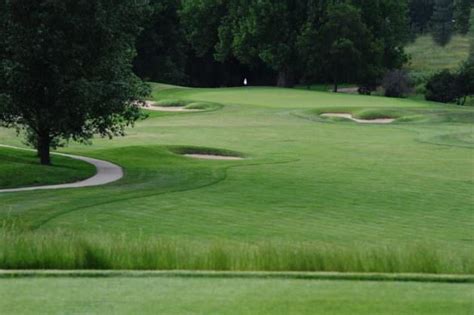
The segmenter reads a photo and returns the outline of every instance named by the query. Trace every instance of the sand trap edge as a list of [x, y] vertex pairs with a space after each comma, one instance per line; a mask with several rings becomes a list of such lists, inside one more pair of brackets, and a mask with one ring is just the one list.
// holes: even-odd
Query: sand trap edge
[[358, 119], [353, 117], [352, 114], [346, 113], [324, 113], [319, 115], [322, 117], [333, 117], [349, 119], [358, 123], [371, 124], [388, 124], [392, 123], [396, 120], [392, 118], [387, 118], [369, 119], [371, 120], [363, 119]]
[[213, 155], [211, 154], [182, 154], [183, 156], [196, 159], [211, 160], [228, 160], [232, 161], [239, 160], [244, 160], [244, 158], [236, 156]]

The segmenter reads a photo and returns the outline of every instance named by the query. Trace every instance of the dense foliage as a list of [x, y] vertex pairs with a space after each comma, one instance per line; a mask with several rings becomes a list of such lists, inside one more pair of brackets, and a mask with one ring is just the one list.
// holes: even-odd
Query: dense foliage
[[454, 22], [455, 30], [461, 34], [467, 34], [469, 30], [470, 22], [470, 15], [473, 2], [472, 0], [454, 0]]
[[430, 78], [426, 86], [426, 92], [425, 96], [427, 100], [435, 101], [445, 103], [454, 102], [459, 96], [456, 83], [457, 79], [456, 75], [448, 70], [443, 70]]
[[409, 0], [409, 11], [410, 27], [413, 35], [427, 33], [429, 29], [431, 18], [433, 14], [434, 0]]
[[165, 82], [173, 84], [185, 84], [187, 79], [185, 71], [187, 56], [187, 46], [183, 31], [179, 24], [177, 12], [179, 3], [175, 0], [152, 0], [151, 3], [152, 14], [144, 30], [139, 37], [136, 45], [137, 49], [137, 56], [134, 61], [134, 70], [140, 77], [157, 82]]
[[434, 36], [440, 39], [444, 37], [448, 38], [453, 30], [463, 35], [467, 34], [470, 24], [469, 18], [473, 4], [472, 0], [408, 0], [409, 12], [409, 22], [413, 38], [418, 34], [424, 34], [432, 31]]
[[11, 1], [1, 0], [0, 8], [0, 124], [25, 130], [28, 142], [37, 148], [42, 164], [50, 164], [49, 150], [64, 140], [86, 141], [96, 134], [110, 137], [123, 134], [124, 127], [131, 124], [141, 116], [136, 101], [146, 95], [147, 89], [139, 78], [133, 74], [131, 64], [135, 54], [135, 40], [140, 31], [140, 22], [145, 13], [145, 7], [135, 5], [137, 1], [127, 0], [100, 0], [96, 1], [50, 0], [35, 1], [23, 0]]
[[432, 18], [432, 33], [433, 39], [438, 45], [445, 46], [449, 42], [452, 36], [454, 28], [453, 17], [454, 8], [453, 4], [453, 0], [435, 0], [434, 5], [434, 10]]
[[400, 70], [394, 70], [387, 73], [384, 78], [382, 82], [382, 88], [383, 86], [385, 96], [390, 97], [404, 97], [412, 91], [412, 83], [406, 71]]
[[358, 83], [365, 91], [370, 91], [380, 84], [384, 75], [391, 70], [398, 69], [408, 60], [403, 48], [407, 41], [422, 33], [432, 33], [437, 42], [443, 45], [448, 42], [454, 31], [464, 34], [469, 27], [469, 16], [472, 6], [472, 0], [350, 0], [344, 1], [322, 0], [260, 0], [198, 0], [151, 0], [153, 15], [137, 44], [138, 54], [134, 64], [136, 73], [142, 78], [163, 82], [195, 86], [228, 86], [241, 85], [245, 77], [251, 85], [268, 85], [289, 86], [322, 82], [333, 82], [336, 88], [340, 82]]
[[[291, 86], [295, 83], [308, 80], [327, 81], [351, 80], [365, 83], [373, 83], [381, 77], [383, 70], [399, 67], [406, 59], [402, 48], [407, 38], [407, 8], [405, 2], [389, 0], [380, 1], [368, 0], [357, 0], [336, 4], [329, 1], [299, 0], [260, 1], [242, 0], [229, 2], [208, 0], [204, 1], [183, 0], [180, 14], [187, 38], [195, 53], [200, 56], [212, 54], [217, 61], [224, 62], [234, 60], [253, 69], [260, 67], [270, 69], [275, 73], [274, 82], [280, 86]], [[335, 69], [342, 69], [349, 67], [355, 71], [347, 78], [337, 74]], [[335, 31], [341, 37], [330, 35]]]
[[447, 70], [445, 70], [436, 74], [431, 77], [426, 86], [426, 99], [428, 100], [446, 103], [455, 102], [460, 105], [464, 105], [468, 96], [474, 96], [474, 62], [468, 61], [463, 63], [459, 70], [453, 73]]

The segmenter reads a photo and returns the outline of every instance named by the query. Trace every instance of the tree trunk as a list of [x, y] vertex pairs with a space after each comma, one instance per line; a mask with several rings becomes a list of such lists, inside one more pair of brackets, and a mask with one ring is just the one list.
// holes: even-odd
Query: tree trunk
[[334, 81], [334, 85], [333, 92], [336, 93], [338, 92], [338, 83], [336, 78]]
[[286, 69], [284, 70], [279, 71], [277, 81], [277, 86], [280, 87], [292, 87], [294, 86], [294, 82], [293, 77], [290, 71]]
[[48, 136], [40, 135], [42, 136], [38, 136], [37, 147], [37, 152], [38, 156], [40, 159], [40, 163], [43, 165], [51, 165], [50, 154], [50, 139], [48, 134]]

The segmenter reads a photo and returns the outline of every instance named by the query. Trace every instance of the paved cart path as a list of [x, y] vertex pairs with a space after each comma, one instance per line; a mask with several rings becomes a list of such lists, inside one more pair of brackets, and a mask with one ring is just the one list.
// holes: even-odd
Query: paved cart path
[[[89, 163], [96, 167], [96, 174], [90, 178], [80, 181], [71, 183], [52, 185], [36, 186], [8, 189], [0, 189], [0, 193], [13, 192], [18, 192], [40, 190], [66, 189], [69, 188], [79, 188], [103, 185], [117, 181], [123, 177], [123, 169], [118, 165], [105, 161], [81, 156], [59, 153], [51, 153], [53, 154], [67, 157]], [[0, 147], [30, 151], [34, 150], [0, 144]]]

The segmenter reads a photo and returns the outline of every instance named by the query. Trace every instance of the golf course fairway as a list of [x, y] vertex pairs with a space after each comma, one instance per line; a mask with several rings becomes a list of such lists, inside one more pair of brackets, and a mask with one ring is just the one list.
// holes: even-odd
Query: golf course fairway
[[[412, 100], [274, 88], [243, 88], [197, 89], [152, 84], [151, 100], [171, 104], [183, 102], [195, 111], [173, 111], [145, 110], [149, 117], [127, 130], [126, 137], [94, 140], [92, 145], [70, 144], [60, 151], [111, 162], [123, 168], [124, 178], [103, 186], [61, 190], [48, 190], [0, 194], [0, 219], [4, 222], [0, 232], [0, 269], [175, 269], [295, 271], [411, 272], [437, 274], [474, 274], [474, 108]], [[0, 312], [20, 306], [19, 313], [32, 314], [40, 304], [49, 314], [57, 311], [78, 312], [157, 313], [182, 314], [194, 309], [199, 314], [307, 313], [312, 314], [367, 314], [472, 314], [473, 284], [403, 283], [258, 279], [146, 279], [112, 278], [78, 279], [64, 278], [42, 278], [0, 279], [0, 296], [8, 296], [0, 302]], [[34, 153], [0, 149], [0, 189], [76, 181], [93, 175], [93, 167], [67, 158], [58, 159], [57, 164], [65, 168], [60, 177], [39, 176], [44, 168], [34, 164]], [[14, 130], [0, 129], [0, 144], [22, 146], [22, 140]], [[389, 123], [365, 124], [341, 117], [323, 117], [325, 113], [349, 114], [358, 119], [395, 119]], [[223, 155], [229, 159], [195, 159], [190, 154], [209, 156]], [[7, 173], [14, 165], [18, 176]], [[158, 251], [162, 254], [159, 259], [150, 255]]]

